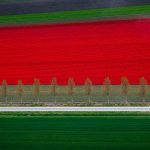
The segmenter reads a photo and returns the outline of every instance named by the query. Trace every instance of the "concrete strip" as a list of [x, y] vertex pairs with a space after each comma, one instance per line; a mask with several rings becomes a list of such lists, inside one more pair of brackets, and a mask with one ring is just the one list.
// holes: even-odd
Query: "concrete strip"
[[0, 112], [22, 112], [27, 111], [25, 112], [29, 111], [32, 112], [37, 111], [41, 112], [39, 111], [68, 111], [73, 112], [73, 111], [77, 112], [75, 111], [81, 112], [79, 111], [85, 112], [83, 111], [87, 112], [86, 111], [90, 112], [99, 111], [108, 111], [117, 112], [122, 111], [135, 112], [139, 111], [140, 112], [146, 112], [150, 111], [150, 107], [0, 107]]

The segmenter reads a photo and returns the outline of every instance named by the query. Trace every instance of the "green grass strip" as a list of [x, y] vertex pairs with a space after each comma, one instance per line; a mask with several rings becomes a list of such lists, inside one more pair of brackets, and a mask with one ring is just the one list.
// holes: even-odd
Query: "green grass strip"
[[90, 19], [101, 19], [109, 17], [118, 17], [132, 15], [139, 15], [137, 14], [144, 15], [149, 15], [150, 13], [150, 5], [144, 5], [142, 6], [134, 6], [115, 8], [96, 9], [87, 10], [73, 11], [56, 12], [32, 14], [15, 15], [9, 16], [0, 16], [0, 24], [1, 26], [6, 25], [16, 25], [27, 24], [46, 23], [53, 23], [73, 21], [78, 21]]
[[42, 116], [40, 117], [56, 116], [67, 116], [65, 117], [70, 116], [103, 116], [101, 117], [106, 116], [124, 116], [124, 117], [128, 116], [132, 117], [139, 116], [149, 116], [150, 118], [150, 112], [0, 112], [0, 118], [7, 117], [5, 118], [14, 117], [30, 117], [35, 116], [39, 117]]

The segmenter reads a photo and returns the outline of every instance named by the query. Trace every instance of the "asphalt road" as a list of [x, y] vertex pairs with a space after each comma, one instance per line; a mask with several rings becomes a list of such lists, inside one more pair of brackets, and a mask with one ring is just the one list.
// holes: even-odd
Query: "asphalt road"
[[35, 0], [28, 1], [8, 0], [6, 2], [2, 0], [0, 3], [0, 15], [11, 15], [20, 14], [37, 13], [46, 12], [65, 11], [69, 11], [87, 9], [107, 8], [121, 7], [128, 6], [141, 5], [150, 4], [150, 0], [39, 0], [35, 1]]
[[67, 111], [69, 112], [74, 111], [78, 112], [82, 111], [82, 112], [86, 111], [90, 112], [99, 111], [106, 111], [117, 112], [115, 111], [122, 112], [127, 111], [132, 112], [130, 111], [134, 112], [138, 112], [138, 111], [142, 112], [146, 112], [150, 111], [150, 107], [0, 107], [0, 112], [10, 112], [8, 111], [15, 112], [33, 111], [31, 112], [36, 111], [40, 111], [38, 112], [43, 111]]

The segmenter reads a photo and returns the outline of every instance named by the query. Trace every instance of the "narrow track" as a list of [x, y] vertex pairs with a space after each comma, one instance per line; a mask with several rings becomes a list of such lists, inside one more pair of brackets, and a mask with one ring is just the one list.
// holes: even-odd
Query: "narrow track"
[[81, 112], [85, 111], [86, 113], [86, 111], [90, 112], [99, 111], [105, 111], [118, 112], [116, 111], [121, 112], [125, 111], [132, 112], [146, 112], [150, 111], [150, 107], [0, 107], [0, 112], [17, 112], [30, 111], [34, 112], [34, 111], [38, 112], [43, 111], [76, 111]]

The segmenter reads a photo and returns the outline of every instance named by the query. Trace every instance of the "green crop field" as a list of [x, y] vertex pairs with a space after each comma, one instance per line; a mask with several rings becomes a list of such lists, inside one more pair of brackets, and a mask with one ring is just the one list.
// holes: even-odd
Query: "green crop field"
[[121, 17], [125, 16], [128, 17], [134, 15], [139, 15], [145, 16], [143, 15], [149, 16], [150, 10], [150, 5], [144, 5], [140, 6], [132, 6], [116, 8], [108, 8], [100, 9], [82, 10], [74, 11], [56, 12], [43, 13], [31, 14], [16, 15], [4, 16], [0, 16], [0, 26], [18, 25], [36, 24], [39, 23], [39, 24], [44, 23], [60, 23], [68, 21], [72, 22], [73, 21], [87, 20], [89, 21], [91, 19], [106, 19], [110, 17]]
[[0, 150], [25, 150], [29, 149], [34, 150], [101, 150], [121, 150], [146, 150], [150, 149], [150, 113], [141, 113], [137, 112], [133, 113], [130, 112], [126, 113], [122, 112], [118, 113], [112, 112], [97, 112], [85, 113], [87, 112], [79, 113], [81, 112], [63, 113], [62, 112], [56, 113], [53, 112], [49, 113], [0, 113]]

